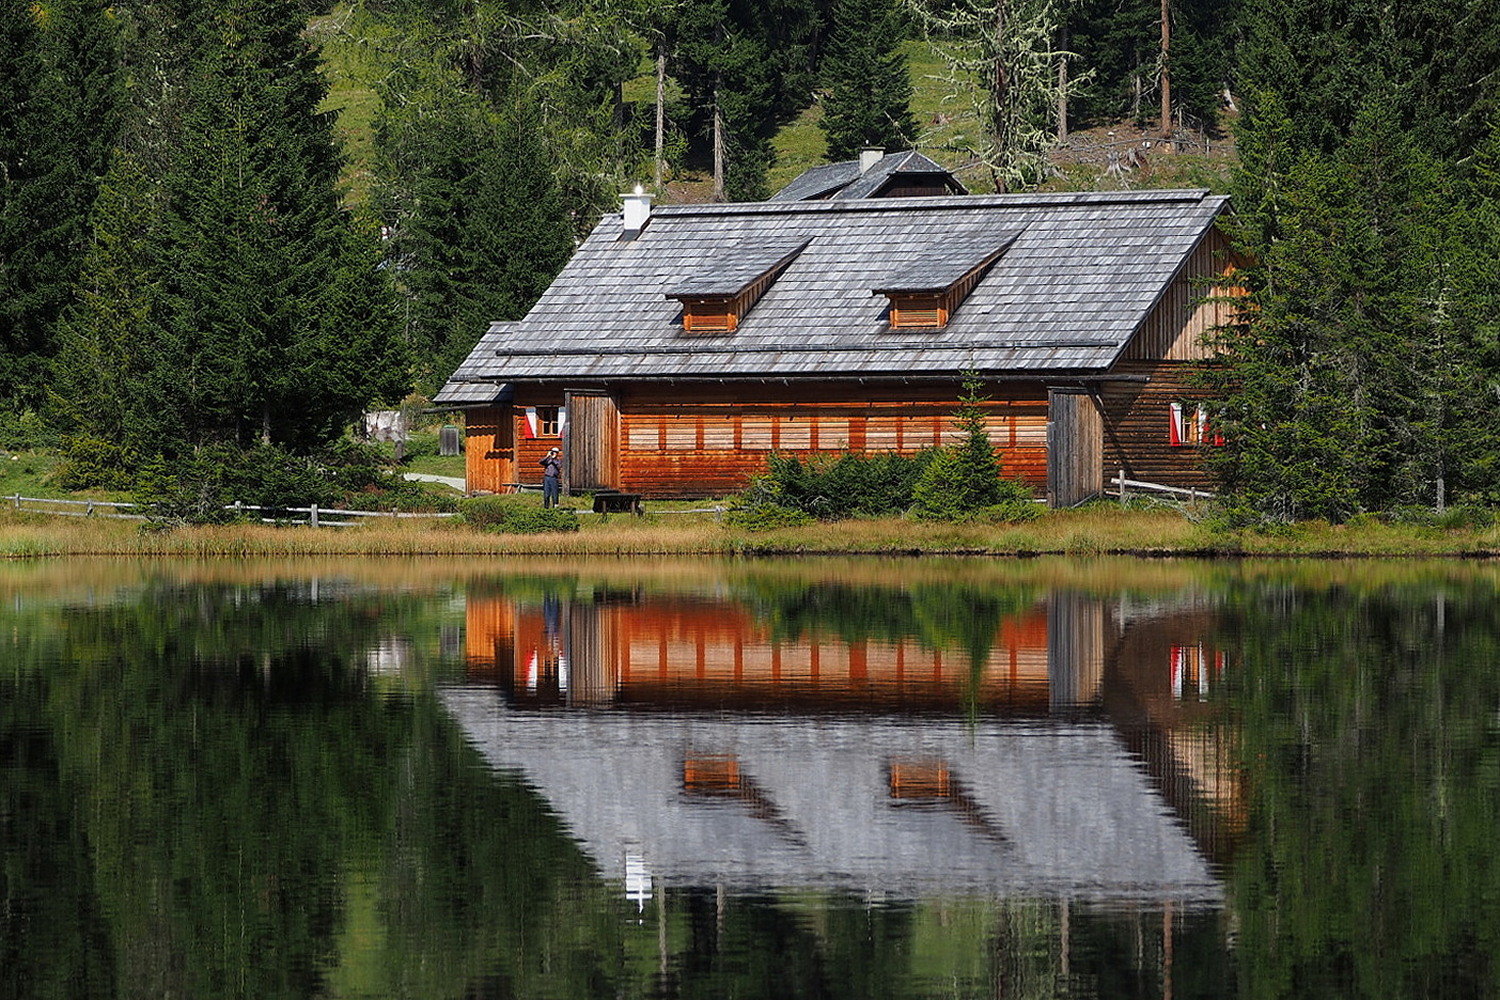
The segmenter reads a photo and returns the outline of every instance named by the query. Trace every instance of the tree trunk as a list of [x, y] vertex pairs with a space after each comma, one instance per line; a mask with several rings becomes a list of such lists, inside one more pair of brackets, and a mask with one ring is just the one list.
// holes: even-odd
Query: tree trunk
[[1011, 153], [1012, 139], [1009, 128], [1009, 74], [1004, 59], [1005, 36], [1007, 24], [1006, 0], [995, 0], [995, 47], [992, 94], [993, 105], [992, 126], [996, 152], [995, 159], [996, 167], [991, 167], [997, 193], [1006, 193], [1008, 189], [1008, 169]]
[[664, 102], [666, 67], [665, 40], [658, 40], [658, 48], [656, 62], [655, 150], [654, 187], [659, 194], [663, 183], [665, 170], [664, 158], [665, 126]]
[[713, 198], [715, 202], [725, 202], [723, 121], [719, 101], [719, 91], [716, 85], [714, 92], [713, 127]]
[[1161, 72], [1161, 134], [1163, 139], [1170, 139], [1173, 133], [1171, 121], [1170, 64], [1170, 0], [1161, 0], [1161, 46], [1160, 50]]
[[1067, 48], [1068, 44], [1068, 31], [1066, 22], [1059, 27], [1057, 99], [1057, 113], [1058, 117], [1057, 136], [1059, 143], [1066, 143], [1068, 136], [1068, 94], [1067, 90], [1068, 70]]

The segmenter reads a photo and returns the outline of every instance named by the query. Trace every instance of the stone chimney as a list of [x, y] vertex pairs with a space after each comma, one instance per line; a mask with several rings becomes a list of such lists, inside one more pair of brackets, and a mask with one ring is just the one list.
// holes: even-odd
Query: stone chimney
[[885, 153], [884, 149], [880, 147], [865, 147], [861, 150], [860, 159], [860, 170], [861, 174], [867, 172], [884, 157]]
[[641, 186], [637, 185], [632, 193], [622, 195], [623, 203], [623, 225], [622, 240], [635, 240], [646, 226], [650, 218], [653, 195], [644, 192]]

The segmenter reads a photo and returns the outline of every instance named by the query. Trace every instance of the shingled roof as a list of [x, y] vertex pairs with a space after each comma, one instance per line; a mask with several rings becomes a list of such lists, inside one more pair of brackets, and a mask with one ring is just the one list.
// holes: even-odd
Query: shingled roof
[[[778, 378], [948, 375], [965, 370], [1042, 376], [1107, 372], [1227, 203], [1227, 198], [1195, 190], [984, 196], [671, 206], [656, 209], [638, 239], [621, 240], [621, 216], [605, 217], [522, 322], [492, 327], [453, 378], [465, 381]], [[708, 261], [804, 242], [808, 244], [728, 334], [684, 333], [680, 305], [668, 295], [701, 276]], [[955, 246], [1000, 245], [1014, 239], [943, 328], [927, 331], [893, 330], [887, 320], [888, 299], [875, 293], [896, 276], [907, 282], [928, 262], [946, 267]]]
[[865, 170], [862, 160], [850, 160], [811, 167], [768, 199], [773, 202], [800, 201], [822, 199], [854, 200], [875, 197], [889, 184], [906, 177], [934, 178], [936, 187], [947, 187], [953, 194], [968, 194], [967, 190], [953, 174], [939, 163], [914, 150], [884, 154]]

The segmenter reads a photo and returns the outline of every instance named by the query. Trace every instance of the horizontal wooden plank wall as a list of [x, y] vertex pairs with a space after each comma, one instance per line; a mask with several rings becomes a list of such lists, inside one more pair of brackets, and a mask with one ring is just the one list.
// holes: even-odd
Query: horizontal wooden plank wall
[[[803, 387], [765, 387], [740, 393], [718, 387], [648, 389], [637, 387], [621, 399], [620, 488], [648, 496], [715, 497], [742, 490], [753, 475], [766, 471], [766, 457], [773, 452], [806, 458], [821, 454], [897, 452], [907, 454], [954, 443], [962, 436], [951, 417], [958, 404], [954, 387], [903, 387], [899, 390], [828, 384]], [[1044, 387], [1032, 383], [994, 387], [995, 399], [985, 404], [988, 431], [1007, 475], [1022, 477], [1040, 491], [1046, 484], [1046, 400]]]
[[1099, 395], [1104, 415], [1103, 467], [1106, 482], [1124, 467], [1127, 478], [1177, 487], [1212, 489], [1214, 481], [1207, 471], [1199, 445], [1171, 445], [1171, 403], [1202, 397], [1202, 392], [1193, 389], [1187, 379], [1192, 366], [1182, 362], [1136, 362], [1121, 363], [1115, 370], [1122, 374], [1148, 377], [1148, 382], [1109, 382]]

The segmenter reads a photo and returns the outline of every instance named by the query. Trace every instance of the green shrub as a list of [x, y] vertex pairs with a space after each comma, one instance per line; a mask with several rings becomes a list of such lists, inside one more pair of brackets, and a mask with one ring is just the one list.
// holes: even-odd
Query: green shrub
[[58, 447], [61, 442], [57, 433], [35, 411], [29, 410], [0, 411], [0, 450], [11, 451], [34, 451]]
[[732, 507], [724, 513], [723, 523], [727, 526], [753, 531], [763, 531], [808, 524], [815, 520], [813, 516], [804, 511], [772, 502]]
[[772, 453], [767, 459], [767, 474], [756, 479], [744, 496], [744, 507], [749, 508], [769, 504], [794, 510], [825, 520], [860, 515], [866, 516], [902, 512], [910, 505], [912, 485], [935, 453], [930, 451], [910, 456], [888, 453], [867, 456], [848, 453], [833, 459], [814, 459], [804, 462], [800, 458]]
[[141, 457], [131, 448], [108, 440], [86, 435], [66, 438], [63, 444], [63, 460], [56, 473], [57, 483], [64, 488], [72, 490], [92, 489], [131, 490], [141, 466]]
[[188, 458], [170, 464], [162, 456], [155, 456], [144, 463], [135, 477], [133, 499], [146, 515], [148, 527], [159, 529], [187, 524], [226, 523], [234, 519], [235, 513], [227, 508], [232, 499], [227, 479], [230, 466], [223, 454], [210, 449], [203, 449]]
[[467, 524], [483, 530], [507, 533], [577, 532], [580, 528], [579, 518], [574, 510], [563, 508], [544, 508], [524, 498], [505, 496], [491, 496], [467, 499], [459, 502], [459, 510]]
[[993, 479], [987, 478], [987, 467], [981, 462], [977, 470], [973, 455], [961, 445], [940, 452], [926, 467], [914, 486], [912, 514], [920, 519], [953, 521], [972, 520], [999, 523], [1029, 520], [1040, 515], [1031, 488], [1021, 481], [1000, 478], [996, 466]]

